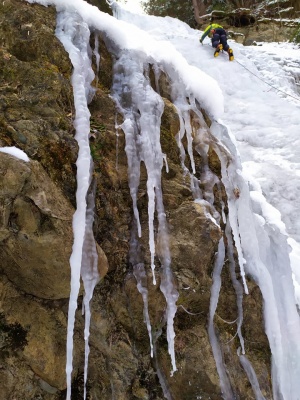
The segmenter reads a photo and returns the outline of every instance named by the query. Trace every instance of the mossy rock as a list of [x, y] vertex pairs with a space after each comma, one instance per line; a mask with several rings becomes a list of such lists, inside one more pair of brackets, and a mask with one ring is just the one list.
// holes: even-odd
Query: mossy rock
[[300, 43], [300, 26], [295, 33], [292, 39], [292, 41], [296, 43]]

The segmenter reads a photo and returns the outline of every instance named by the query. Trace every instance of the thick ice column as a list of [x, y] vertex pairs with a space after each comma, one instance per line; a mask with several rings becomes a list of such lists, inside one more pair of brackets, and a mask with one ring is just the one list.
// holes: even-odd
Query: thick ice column
[[161, 150], [160, 143], [160, 120], [163, 109], [163, 102], [160, 97], [153, 91], [149, 83], [144, 76], [144, 65], [143, 54], [128, 54], [124, 52], [119, 59], [115, 66], [115, 77], [113, 87], [113, 95], [120, 109], [124, 116], [125, 120], [121, 127], [125, 133], [126, 145], [125, 149], [128, 157], [128, 170], [130, 189], [134, 208], [134, 212], [137, 222], [140, 236], [139, 217], [136, 203], [140, 174], [140, 164], [142, 160], [146, 166], [147, 176], [148, 212], [149, 240], [149, 244], [151, 260], [151, 266], [154, 284], [156, 283], [154, 270], [155, 266], [154, 262], [155, 250], [154, 224], [155, 206], [155, 189], [160, 183], [164, 155]]
[[[160, 126], [164, 103], [160, 96], [152, 88], [147, 73], [148, 60], [142, 52], [122, 52], [119, 56], [114, 68], [113, 96], [120, 111], [124, 116], [124, 122], [120, 127], [124, 131], [126, 143], [125, 149], [128, 159], [128, 171], [130, 190], [133, 204], [133, 208], [139, 236], [142, 234], [141, 230], [137, 205], [137, 197], [140, 175], [140, 165], [142, 161], [146, 168], [147, 176], [148, 212], [149, 244], [153, 281], [156, 285], [154, 258], [156, 254], [160, 257], [161, 267], [160, 271], [161, 281], [160, 288], [166, 298], [167, 308], [166, 312], [168, 345], [172, 363], [172, 372], [176, 371], [174, 344], [175, 334], [173, 324], [175, 314], [177, 309], [176, 304], [178, 294], [175, 288], [171, 268], [171, 260], [167, 235], [166, 221], [162, 199], [161, 178], [161, 172], [166, 158], [161, 149], [160, 140]], [[157, 211], [158, 231], [157, 237], [155, 237], [155, 215]], [[143, 277], [137, 274], [137, 282]], [[142, 270], [136, 268], [135, 274]], [[145, 291], [142, 298], [146, 301]], [[149, 333], [149, 321], [146, 320]]]
[[[93, 90], [91, 87], [91, 83], [94, 78], [94, 74], [91, 67], [91, 52], [89, 44], [90, 32], [86, 23], [84, 23], [77, 13], [65, 12], [60, 12], [57, 17], [57, 22], [56, 35], [62, 43], [69, 54], [73, 67], [72, 81], [75, 107], [75, 114], [74, 125], [76, 132], [75, 137], [79, 146], [77, 162], [77, 182], [76, 203], [77, 207], [73, 217], [73, 223], [74, 241], [70, 258], [71, 274], [71, 287], [68, 316], [67, 349], [67, 360], [66, 364], [67, 384], [67, 399], [71, 399], [71, 378], [73, 366], [73, 336], [75, 320], [75, 314], [77, 307], [77, 302], [80, 286], [80, 276], [82, 272], [85, 277], [85, 284], [87, 284], [85, 301], [86, 321], [86, 330], [88, 329], [90, 316], [88, 303], [93, 289], [89, 286], [83, 261], [85, 257], [85, 253], [84, 248], [85, 244], [91, 245], [92, 239], [89, 224], [86, 228], [86, 217], [90, 214], [87, 210], [87, 204], [86, 199], [90, 183], [91, 169], [92, 167], [89, 143], [90, 125], [90, 113], [87, 106], [93, 95]], [[87, 369], [88, 346], [86, 344], [86, 359], [85, 364]], [[88, 339], [88, 333], [85, 331], [86, 343]]]
[[223, 238], [219, 241], [218, 251], [216, 257], [213, 273], [213, 281], [211, 289], [211, 293], [209, 313], [208, 330], [209, 338], [214, 356], [220, 380], [221, 389], [224, 400], [231, 400], [235, 398], [226, 372], [225, 367], [223, 360], [222, 353], [215, 331], [214, 326], [214, 317], [217, 307], [220, 292], [221, 284], [221, 272], [224, 264], [225, 254], [225, 250]]
[[235, 224], [235, 244], [243, 256], [243, 263], [247, 272], [257, 283], [261, 291], [264, 301], [264, 311], [265, 325], [272, 355], [272, 379], [274, 399], [297, 400], [300, 392], [300, 369], [298, 361], [300, 357], [300, 321], [295, 302], [294, 292], [287, 240], [284, 229], [278, 222], [272, 220], [273, 213], [262, 194], [257, 190], [250, 193], [248, 185], [243, 178], [236, 149], [225, 126], [215, 123], [212, 126], [212, 133], [231, 151], [233, 156], [229, 164], [226, 156], [216, 148], [219, 157], [222, 165], [222, 179], [227, 193], [230, 225]]

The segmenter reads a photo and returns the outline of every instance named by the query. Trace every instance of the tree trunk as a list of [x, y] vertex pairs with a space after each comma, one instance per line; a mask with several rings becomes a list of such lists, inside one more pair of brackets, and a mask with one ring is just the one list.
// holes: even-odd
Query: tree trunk
[[202, 0], [192, 0], [194, 12], [194, 16], [197, 23], [201, 25], [202, 23], [203, 25], [203, 21], [201, 17], [202, 16], [206, 14], [206, 11], [207, 3], [206, 6]]

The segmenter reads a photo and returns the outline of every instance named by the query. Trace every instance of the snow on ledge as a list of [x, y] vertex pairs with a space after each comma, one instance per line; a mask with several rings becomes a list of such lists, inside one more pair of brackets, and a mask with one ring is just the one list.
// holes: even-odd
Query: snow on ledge
[[19, 149], [14, 146], [10, 147], [0, 147], [0, 152], [6, 153], [11, 155], [22, 160], [26, 162], [29, 162], [30, 160], [26, 153]]

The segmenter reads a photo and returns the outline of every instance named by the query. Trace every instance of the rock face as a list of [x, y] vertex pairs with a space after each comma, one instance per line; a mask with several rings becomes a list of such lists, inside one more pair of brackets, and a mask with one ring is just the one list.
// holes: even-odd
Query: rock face
[[69, 266], [70, 251], [72, 246], [72, 231], [71, 224], [73, 209], [37, 161], [33, 161], [29, 163], [22, 162], [17, 158], [1, 153], [1, 201], [3, 213], [3, 223], [1, 231], [2, 241], [1, 251], [2, 267], [3, 271], [12, 282], [27, 293], [42, 298], [52, 299], [61, 298], [67, 298], [69, 294], [69, 283], [70, 279]]
[[[71, 67], [68, 56], [55, 36], [55, 9], [17, 0], [5, 0], [0, 9], [0, 146], [16, 146], [28, 154], [30, 161], [26, 162], [8, 154], [0, 153], [0, 344], [0, 397], [9, 400], [46, 399], [59, 400], [65, 398], [65, 348], [70, 274], [69, 259], [72, 249], [72, 217], [75, 207], [77, 145], [72, 124], [74, 109], [70, 83]], [[175, 347], [178, 371], [170, 378], [171, 367], [166, 338], [165, 301], [159, 288], [160, 278], [158, 261], [157, 275], [158, 285], [153, 285], [149, 265], [146, 172], [142, 170], [138, 199], [143, 234], [142, 249], [146, 270], [144, 282], [148, 289], [149, 311], [155, 342], [155, 357], [150, 357], [149, 338], [143, 315], [143, 300], [138, 290], [133, 268], [129, 261], [129, 243], [133, 214], [128, 182], [123, 131], [115, 132], [115, 106], [109, 95], [112, 81], [112, 58], [101, 40], [101, 63], [95, 96], [91, 104], [91, 152], [95, 163], [96, 201], [94, 232], [98, 247], [100, 275], [102, 279], [96, 288], [92, 304], [88, 393], [88, 399], [163, 400], [221, 399], [219, 379], [207, 331], [213, 264], [219, 240], [224, 233], [224, 226], [218, 226], [209, 216], [208, 205], [194, 203], [189, 183], [184, 177], [175, 136], [179, 127], [179, 120], [174, 107], [167, 97], [167, 85], [161, 84], [165, 104], [161, 132], [161, 145], [168, 158], [169, 173], [163, 172], [162, 186], [169, 229], [175, 285], [179, 291], [178, 310], [174, 321], [176, 334]], [[222, 272], [222, 285], [215, 324], [232, 387], [237, 399], [254, 399], [253, 393], [237, 355], [239, 344], [236, 334], [236, 324], [228, 324], [237, 318], [236, 294], [227, 261]], [[270, 356], [262, 320], [262, 301], [258, 287], [249, 280], [250, 294], [244, 298], [244, 319], [243, 330], [247, 355], [256, 370], [261, 390], [266, 399], [271, 399]], [[82, 399], [83, 387], [84, 344], [83, 340], [84, 318], [81, 314], [81, 295], [76, 318], [72, 400]], [[220, 178], [220, 162], [214, 149], [217, 144], [211, 139], [207, 161], [211, 172]], [[215, 186], [214, 190], [214, 206], [221, 213], [222, 204], [226, 204], [224, 188]], [[204, 164], [204, 159], [196, 151], [194, 155], [198, 176]], [[209, 133], [209, 121], [191, 121], [195, 129], [201, 125]]]

